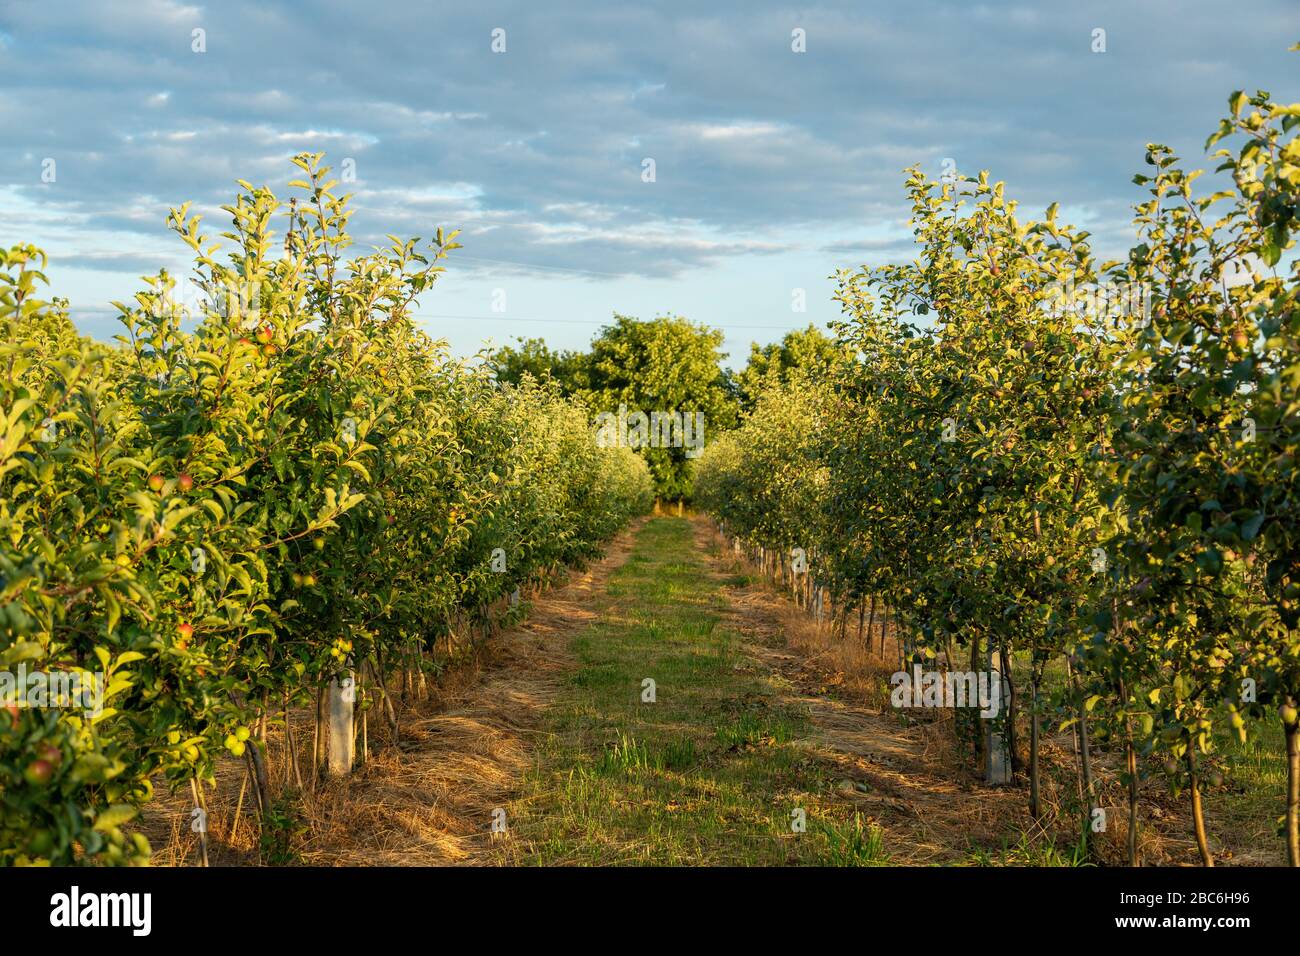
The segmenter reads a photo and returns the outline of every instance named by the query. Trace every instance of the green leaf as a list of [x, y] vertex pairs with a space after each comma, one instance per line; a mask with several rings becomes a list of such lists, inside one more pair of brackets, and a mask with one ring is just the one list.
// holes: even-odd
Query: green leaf
[[123, 804], [114, 804], [100, 813], [96, 818], [93, 824], [94, 829], [103, 832], [118, 827], [136, 817], [138, 812], [134, 807]]

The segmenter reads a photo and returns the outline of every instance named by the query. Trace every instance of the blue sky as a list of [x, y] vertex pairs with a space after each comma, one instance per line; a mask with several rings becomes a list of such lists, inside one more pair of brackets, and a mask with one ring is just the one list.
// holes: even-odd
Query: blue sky
[[[294, 175], [288, 156], [316, 149], [356, 165], [354, 234], [363, 249], [389, 234], [428, 236], [439, 226], [463, 229], [463, 248], [419, 310], [426, 328], [464, 354], [517, 335], [540, 336], [556, 347], [582, 347], [614, 311], [632, 315], [679, 314], [724, 328], [733, 361], [787, 329], [835, 317], [831, 272], [909, 256], [902, 169], [915, 163], [937, 176], [949, 156], [963, 173], [989, 168], [1029, 214], [1060, 200], [1064, 217], [1093, 229], [1101, 252], [1125, 249], [1145, 144], [1155, 140], [1197, 159], [1232, 90], [1262, 88], [1287, 101], [1300, 100], [1300, 56], [1285, 49], [1300, 38], [1300, 5], [1291, 0], [1256, 0], [1248, 8], [1196, 0], [1053, 3], [865, 2], [791, 6], [759, 2], [612, 4], [343, 2], [186, 4], [164, 0], [0, 1], [0, 243], [32, 242], [48, 249], [53, 290], [70, 298], [79, 327], [102, 338], [117, 332], [110, 300], [130, 298], [144, 273], [188, 270], [183, 247], [163, 227], [168, 207], [192, 199], [214, 233], [238, 178], [280, 187]], [[807, 312], [792, 311], [793, 289], [806, 289]], [[193, 52], [193, 30], [203, 29], [207, 52]], [[790, 49], [796, 28], [806, 35], [806, 53]], [[1106, 52], [1092, 51], [1096, 28], [1105, 29]], [[55, 159], [56, 181], [41, 181], [46, 159]], [[641, 179], [645, 158], [655, 160], [655, 182]], [[497, 28], [505, 30], [505, 53], [491, 49]], [[505, 291], [505, 313], [492, 311], [496, 290]]]

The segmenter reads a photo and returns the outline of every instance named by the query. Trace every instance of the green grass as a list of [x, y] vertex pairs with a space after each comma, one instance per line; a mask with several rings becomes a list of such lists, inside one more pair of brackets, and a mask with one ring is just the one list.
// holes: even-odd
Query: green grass
[[1082, 842], [1072, 847], [1061, 848], [1052, 842], [1023, 833], [1014, 844], [1004, 839], [1000, 848], [993, 850], [972, 846], [965, 861], [967, 865], [987, 866], [1078, 867], [1090, 866], [1085, 848]]
[[[511, 838], [500, 844], [504, 861], [524, 864], [639, 865], [763, 865], [786, 864], [870, 865], [888, 862], [882, 833], [835, 796], [829, 772], [798, 745], [810, 729], [807, 715], [786, 704], [774, 677], [751, 673], [734, 635], [721, 625], [723, 597], [693, 543], [693, 527], [683, 518], [652, 519], [639, 531], [631, 555], [596, 599], [598, 620], [572, 642], [579, 664], [563, 693], [545, 714], [549, 736], [509, 813]], [[795, 833], [790, 822], [798, 808], [807, 816], [805, 832]], [[655, 681], [655, 703], [642, 702], [644, 679]]]
[[828, 864], [844, 866], [862, 866], [886, 864], [888, 860], [885, 854], [883, 833], [875, 823], [864, 823], [860, 815], [854, 814], [853, 818], [843, 825], [827, 824], [823, 827], [829, 846]]
[[1224, 783], [1222, 787], [1209, 787], [1205, 796], [1207, 822], [1213, 842], [1223, 841], [1239, 850], [1254, 851], [1265, 849], [1271, 857], [1267, 862], [1277, 865], [1285, 865], [1285, 845], [1283, 837], [1277, 832], [1285, 809], [1286, 771], [1283, 731], [1278, 721], [1272, 720], [1253, 727], [1243, 743], [1224, 721], [1216, 721], [1214, 762], [1223, 770]]

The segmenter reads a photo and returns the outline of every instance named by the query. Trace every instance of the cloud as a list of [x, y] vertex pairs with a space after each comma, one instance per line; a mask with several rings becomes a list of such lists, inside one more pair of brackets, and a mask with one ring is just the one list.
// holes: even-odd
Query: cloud
[[[1085, 7], [925, 0], [882, 7], [832, 0], [801, 8], [728, 0], [703, 8], [681, 0], [648, 8], [581, 1], [557, 9], [519, 2], [425, 10], [392, 0], [326, 0], [308, 9], [242, 0], [203, 5], [155, 0], [67, 0], [56, 7], [11, 3], [0, 9], [0, 185], [9, 201], [0, 216], [7, 238], [52, 245], [86, 271], [134, 270], [157, 249], [177, 249], [163, 225], [168, 207], [193, 199], [215, 232], [238, 177], [280, 189], [296, 172], [287, 160], [297, 150], [325, 150], [336, 169], [345, 158], [354, 163], [357, 247], [365, 249], [391, 232], [428, 236], [439, 226], [464, 229], [466, 272], [508, 268], [596, 277], [754, 284], [788, 249], [825, 257], [827, 272], [846, 256], [909, 256], [902, 169], [915, 163], [936, 176], [948, 156], [966, 173], [988, 167], [1030, 215], [1054, 201], [1095, 231], [1099, 247], [1124, 247], [1145, 144], [1163, 140], [1195, 160], [1231, 89], [1265, 87], [1282, 99], [1298, 99], [1289, 40], [1300, 34], [1300, 10], [1288, 0], [1259, 0], [1249, 17], [1230, 16], [1213, 0], [1100, 0]], [[1107, 53], [1091, 53], [1092, 30], [1107, 30]], [[807, 53], [791, 51], [791, 30], [806, 31]], [[506, 30], [506, 53], [492, 53], [492, 29]], [[40, 180], [46, 158], [57, 160], [57, 182]], [[192, 52], [193, 30], [205, 30], [206, 53]], [[645, 158], [655, 159], [655, 182], [641, 179]]]

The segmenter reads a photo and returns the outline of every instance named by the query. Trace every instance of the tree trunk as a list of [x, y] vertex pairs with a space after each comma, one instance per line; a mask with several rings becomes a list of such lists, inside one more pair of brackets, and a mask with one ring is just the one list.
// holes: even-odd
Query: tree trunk
[[289, 692], [286, 690], [284, 694], [284, 712], [286, 743], [288, 751], [288, 762], [291, 768], [293, 777], [297, 787], [300, 792], [304, 790], [297, 753], [296, 741], [294, 736], [291, 719]]
[[318, 684], [316, 699], [316, 710], [313, 743], [312, 787], [314, 793], [321, 766], [325, 761], [325, 733], [324, 700], [325, 684]]
[[[368, 746], [368, 718], [369, 708], [364, 705], [361, 711], [360, 728], [362, 759], [363, 765], [368, 764], [369, 755]], [[364, 695], [361, 699], [365, 701]]]
[[1128, 789], [1128, 808], [1127, 849], [1128, 863], [1131, 868], [1141, 866], [1138, 854], [1138, 810], [1139, 788], [1137, 755], [1134, 743], [1130, 716], [1128, 712], [1129, 703], [1126, 684], [1121, 679], [1117, 685], [1121, 702], [1125, 709], [1124, 728], [1125, 741], [1126, 771], [1129, 778]]
[[1131, 732], [1126, 721], [1126, 759], [1129, 778], [1128, 796], [1129, 810], [1127, 841], [1128, 862], [1131, 867], [1137, 867], [1141, 865], [1138, 853], [1138, 769], [1137, 758]]
[[[951, 675], [956, 670], [957, 654], [951, 632], [945, 634], [945, 671]], [[963, 709], [956, 707], [955, 698], [952, 716], [954, 740], [955, 744], [960, 748], [961, 738], [965, 726], [967, 714], [963, 713]]]
[[[1071, 724], [1073, 754], [1075, 758], [1077, 799], [1081, 807], [1085, 802], [1081, 769], [1081, 751], [1079, 729], [1079, 725], [1077, 721]], [[1070, 677], [1070, 684], [1073, 688], [1072, 669], [1067, 656], [1067, 673]]]
[[242, 775], [241, 786], [233, 818], [227, 838], [228, 844], [233, 845], [237, 837], [238, 829], [250, 774], [246, 765], [245, 774]]
[[1204, 867], [1214, 867], [1214, 861], [1209, 849], [1198, 777], [1194, 741], [1188, 740], [1186, 758], [1188, 769], [1193, 819], [1196, 841]]
[[259, 810], [259, 819], [264, 818], [269, 809], [270, 803], [269, 789], [265, 763], [261, 748], [262, 744], [258, 740], [250, 739], [245, 752], [248, 757], [253, 777]]
[[1009, 752], [1011, 772], [1013, 776], [1021, 771], [1023, 767], [1020, 757], [1016, 732], [1016, 726], [1018, 706], [1018, 697], [1013, 672], [1012, 659], [1007, 649], [1007, 643], [1004, 637], [1000, 642], [1001, 658], [1001, 673], [1006, 682], [1005, 686], [1008, 690], [1007, 701], [1005, 742]]
[[1039, 676], [1037, 666], [1031, 663], [1031, 695], [1029, 775], [1030, 779], [1030, 811], [1035, 822], [1040, 824], [1042, 815], [1039, 752], [1040, 735], [1039, 712]]
[[874, 593], [871, 595], [870, 608], [866, 630], [866, 647], [869, 652], [874, 648], [875, 628], [877, 613], [877, 597]]
[[397, 717], [380, 670], [373, 663], [370, 667], [371, 674], [383, 701], [385, 714], [393, 734], [394, 747], [400, 743], [400, 729]]
[[1067, 657], [1067, 674], [1072, 696], [1075, 701], [1079, 718], [1075, 725], [1077, 732], [1077, 766], [1080, 796], [1084, 817], [1082, 832], [1085, 846], [1088, 844], [1094, 805], [1094, 795], [1087, 727], [1086, 711], [1073, 667], [1072, 659]]
[[[980, 639], [978, 634], [971, 635], [970, 672], [977, 675], [980, 670]], [[983, 748], [983, 734], [979, 732], [977, 727], [977, 732], [973, 734], [973, 757], [976, 767], [980, 768]]]
[[1085, 812], [1086, 816], [1084, 828], [1085, 842], [1088, 842], [1088, 835], [1091, 831], [1091, 822], [1096, 809], [1093, 777], [1091, 767], [1090, 743], [1088, 734], [1086, 710], [1080, 696], [1078, 700], [1079, 720], [1080, 762], [1083, 790], [1085, 797]]
[[1292, 723], [1284, 726], [1287, 750], [1287, 796], [1286, 829], [1289, 863], [1293, 867], [1300, 867], [1300, 723]]

